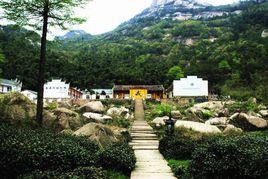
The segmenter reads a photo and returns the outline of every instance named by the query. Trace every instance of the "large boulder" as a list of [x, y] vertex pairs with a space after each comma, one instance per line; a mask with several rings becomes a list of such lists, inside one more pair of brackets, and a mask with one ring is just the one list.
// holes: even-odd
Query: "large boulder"
[[124, 116], [129, 113], [129, 109], [126, 108], [122, 106], [123, 107], [117, 108], [118, 107], [113, 107], [109, 109], [108, 108], [107, 115], [112, 115], [110, 116], [117, 115]]
[[238, 128], [233, 125], [229, 124], [228, 124], [223, 131], [224, 134], [237, 133], [241, 133], [244, 131], [240, 128]]
[[109, 120], [112, 120], [112, 117], [110, 116], [97, 113], [94, 113], [89, 112], [85, 113], [82, 115], [90, 121], [92, 120], [94, 122], [100, 123], [104, 123]]
[[213, 110], [211, 109], [223, 109], [224, 107], [224, 103], [220, 101], [208, 101], [210, 102], [198, 103], [200, 104], [196, 104], [192, 107], [200, 108]]
[[249, 115], [245, 113], [240, 113], [238, 117], [237, 117], [230, 121], [237, 127], [239, 127], [245, 130], [251, 130], [262, 129], [266, 129], [268, 126], [267, 120], [264, 119], [256, 116]]
[[203, 133], [221, 133], [220, 129], [219, 128], [215, 126], [202, 123], [197, 122], [187, 121], [177, 120], [176, 124], [175, 122], [175, 127], [180, 128], [185, 128], [195, 131]]
[[203, 124], [204, 120], [203, 121], [200, 117], [193, 113], [191, 113], [185, 117], [182, 118], [182, 120], [189, 121], [198, 122], [202, 122]]
[[229, 115], [229, 112], [227, 108], [225, 108], [225, 104], [227, 103], [219, 101], [209, 101], [211, 102], [207, 102], [196, 104], [194, 106], [187, 109], [187, 112], [195, 114], [201, 118], [206, 118], [210, 116], [215, 117], [225, 117]]
[[112, 130], [107, 127], [104, 125], [99, 124], [95, 123], [88, 123], [79, 129], [74, 132], [73, 134], [79, 136], [84, 136], [88, 138], [93, 141], [97, 142], [98, 143], [100, 147], [104, 147], [108, 146], [117, 140]]
[[27, 97], [21, 94], [16, 92], [17, 93], [9, 93], [2, 96], [0, 100], [0, 120], [9, 122], [14, 123], [20, 123], [26, 120], [31, 121], [35, 118], [36, 114], [36, 105], [30, 101]]
[[219, 117], [217, 118], [213, 118], [206, 121], [205, 124], [212, 125], [227, 125], [228, 123], [228, 121], [227, 117]]
[[174, 110], [176, 111], [171, 111], [171, 114], [172, 118], [176, 119], [180, 119], [182, 116], [181, 112], [178, 110]]
[[268, 117], [268, 110], [262, 110], [258, 112], [260, 113], [259, 114], [264, 117]]
[[54, 115], [56, 116], [56, 120], [58, 121], [59, 128], [63, 129], [67, 129], [70, 128], [74, 130], [82, 126], [83, 123], [78, 113], [77, 113], [66, 108], [56, 108], [58, 109], [54, 110]]
[[151, 122], [157, 126], [161, 126], [165, 125], [165, 120], [168, 120], [170, 118], [167, 116], [163, 116], [165, 117], [157, 117]]
[[82, 112], [93, 112], [102, 113], [106, 110], [105, 109], [101, 101], [93, 101], [89, 102], [85, 104], [79, 108]]

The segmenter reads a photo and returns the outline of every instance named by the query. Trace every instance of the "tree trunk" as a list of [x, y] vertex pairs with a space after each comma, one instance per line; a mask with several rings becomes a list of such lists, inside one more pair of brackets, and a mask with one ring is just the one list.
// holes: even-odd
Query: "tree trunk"
[[41, 46], [40, 55], [39, 66], [38, 83], [38, 87], [37, 106], [37, 112], [36, 119], [40, 127], [42, 126], [43, 114], [43, 101], [44, 83], [44, 73], [45, 69], [46, 53], [46, 38], [47, 34], [48, 18], [48, 11], [49, 11], [48, 7], [48, 3], [47, 1], [44, 5], [43, 18], [43, 24], [41, 42]]

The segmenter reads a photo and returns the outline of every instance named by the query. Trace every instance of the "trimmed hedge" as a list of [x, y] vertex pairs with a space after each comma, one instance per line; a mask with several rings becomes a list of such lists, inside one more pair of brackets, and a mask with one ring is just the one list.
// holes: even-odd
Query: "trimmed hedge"
[[106, 148], [105, 150], [100, 153], [99, 163], [103, 168], [108, 169], [120, 170], [121, 171], [125, 174], [127, 175], [130, 174], [131, 170], [133, 170], [135, 166], [136, 160], [134, 152], [132, 148], [126, 143], [116, 143]]
[[170, 136], [164, 136], [161, 140], [160, 138], [159, 147], [160, 152], [164, 155], [164, 157], [168, 159], [185, 160], [191, 159], [191, 156], [193, 151], [198, 145], [202, 143], [204, 139], [204, 135], [203, 134], [188, 130], [189, 129], [175, 129], [174, 135]]
[[20, 176], [20, 178], [27, 179], [48, 179], [52, 178], [63, 179], [73, 179], [77, 178], [96, 179], [108, 179], [107, 172], [101, 168], [95, 167], [80, 167], [73, 170], [74, 171], [64, 173], [59, 171], [43, 171], [37, 170], [23, 176]]
[[96, 163], [97, 159], [98, 146], [85, 138], [53, 133], [47, 130], [41, 129], [36, 130], [22, 129], [17, 129], [12, 126], [4, 124], [0, 124], [0, 176], [14, 177], [24, 173], [27, 173], [38, 169], [42, 171], [49, 170], [53, 170], [66, 171], [81, 166], [90, 166]]
[[223, 178], [264, 178], [268, 176], [268, 164], [264, 162], [264, 159], [268, 157], [268, 135], [264, 135], [246, 134], [248, 135], [236, 136], [232, 136], [223, 138], [219, 138], [209, 141], [201, 146], [195, 149], [192, 156], [192, 160], [190, 164], [190, 168], [191, 172], [195, 178], [212, 178], [216, 176]]

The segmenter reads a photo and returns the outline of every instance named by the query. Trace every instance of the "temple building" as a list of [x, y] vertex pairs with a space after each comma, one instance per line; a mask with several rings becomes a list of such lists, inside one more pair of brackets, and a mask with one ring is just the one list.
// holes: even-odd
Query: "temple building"
[[163, 99], [164, 89], [163, 85], [114, 85], [113, 90], [113, 97], [119, 99]]

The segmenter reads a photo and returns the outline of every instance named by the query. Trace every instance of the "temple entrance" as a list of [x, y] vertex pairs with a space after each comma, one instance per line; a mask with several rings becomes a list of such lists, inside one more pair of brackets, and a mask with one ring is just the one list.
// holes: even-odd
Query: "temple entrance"
[[146, 99], [147, 95], [147, 90], [145, 89], [130, 89], [130, 98], [133, 99]]

